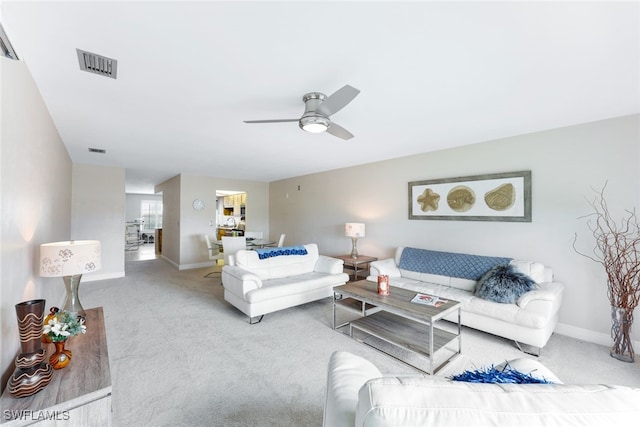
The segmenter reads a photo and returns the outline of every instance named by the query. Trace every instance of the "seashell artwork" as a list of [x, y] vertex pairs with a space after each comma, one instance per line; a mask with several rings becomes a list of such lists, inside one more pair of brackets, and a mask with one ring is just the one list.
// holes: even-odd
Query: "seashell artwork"
[[431, 189], [427, 187], [422, 194], [423, 195], [418, 196], [417, 201], [420, 205], [422, 212], [435, 211], [438, 209], [438, 203], [440, 199], [440, 195], [436, 193]]
[[510, 208], [514, 205], [516, 198], [516, 194], [515, 187], [510, 182], [499, 186], [485, 194], [484, 199], [487, 205], [492, 209], [498, 211], [504, 211]]
[[457, 212], [466, 212], [471, 209], [475, 202], [475, 194], [472, 189], [467, 186], [462, 185], [454, 187], [450, 190], [447, 196], [447, 203], [451, 209]]

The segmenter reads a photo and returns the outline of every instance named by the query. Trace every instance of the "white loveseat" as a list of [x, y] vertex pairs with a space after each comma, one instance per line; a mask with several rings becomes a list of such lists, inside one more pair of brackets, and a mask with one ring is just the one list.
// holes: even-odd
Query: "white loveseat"
[[[224, 289], [224, 299], [248, 316], [252, 324], [260, 321], [265, 314], [317, 300], [333, 296], [333, 287], [344, 284], [350, 279], [343, 271], [343, 261], [318, 254], [317, 244], [307, 244], [299, 247], [289, 247], [260, 250], [239, 250], [233, 257], [230, 265], [225, 265], [222, 270], [222, 282]], [[306, 251], [306, 254], [286, 254]], [[260, 255], [274, 255], [260, 259]]]
[[[538, 354], [552, 334], [558, 321], [558, 313], [562, 300], [564, 285], [558, 282], [554, 282], [552, 270], [538, 262], [456, 253], [442, 252], [413, 248], [406, 248], [411, 257], [405, 255], [405, 247], [398, 247], [394, 258], [378, 261], [370, 263], [370, 275], [367, 280], [377, 281], [377, 276], [383, 274], [389, 276], [391, 286], [451, 299], [461, 301], [461, 323], [466, 326], [513, 340], [519, 345], [524, 344], [532, 346], [527, 352]], [[476, 297], [474, 292], [479, 274], [484, 270], [500, 263], [511, 263], [521, 272], [527, 275], [537, 283], [537, 288], [526, 293], [519, 297], [515, 304], [499, 303]], [[457, 314], [444, 319], [457, 322]]]
[[640, 389], [620, 386], [598, 385], [565, 385], [551, 372], [537, 361], [525, 358], [508, 361], [511, 368], [536, 377], [546, 379], [554, 384], [492, 384], [459, 382], [436, 376], [384, 376], [370, 361], [346, 352], [334, 352], [329, 363], [323, 421], [324, 427], [374, 427], [391, 426], [395, 427], [454, 426], [466, 427], [477, 426], [578, 426], [582, 427], [623, 426], [640, 418]]

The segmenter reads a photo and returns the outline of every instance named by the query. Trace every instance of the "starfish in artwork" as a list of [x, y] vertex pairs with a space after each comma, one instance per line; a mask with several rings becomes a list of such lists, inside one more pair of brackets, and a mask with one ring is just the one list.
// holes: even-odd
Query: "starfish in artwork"
[[436, 211], [438, 208], [438, 203], [440, 199], [440, 195], [434, 192], [430, 188], [426, 188], [422, 194], [422, 195], [418, 196], [417, 200], [421, 207], [422, 211], [426, 212], [431, 211]]

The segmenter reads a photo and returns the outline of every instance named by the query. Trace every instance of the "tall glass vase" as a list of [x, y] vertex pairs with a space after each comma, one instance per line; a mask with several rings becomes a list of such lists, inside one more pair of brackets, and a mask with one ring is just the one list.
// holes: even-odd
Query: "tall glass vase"
[[611, 311], [612, 323], [611, 334], [613, 342], [610, 352], [610, 356], [622, 361], [633, 363], [635, 360], [631, 331], [633, 320], [633, 311], [620, 307], [611, 306]]
[[11, 394], [17, 397], [25, 397], [33, 395], [48, 385], [52, 378], [53, 369], [50, 365], [44, 362], [46, 352], [41, 343], [43, 324], [45, 300], [41, 299], [23, 302], [15, 305], [21, 348], [22, 352], [16, 357], [15, 363], [16, 369], [7, 384], [7, 388]]

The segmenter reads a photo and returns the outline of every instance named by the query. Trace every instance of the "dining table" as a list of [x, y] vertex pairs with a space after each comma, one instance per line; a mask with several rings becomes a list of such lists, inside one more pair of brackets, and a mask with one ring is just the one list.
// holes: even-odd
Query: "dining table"
[[[259, 249], [276, 245], [278, 242], [266, 239], [247, 239], [246, 244], [246, 248], [251, 250], [254, 249]], [[223, 251], [223, 247], [222, 240], [219, 240], [216, 242], [218, 246], [220, 251]]]
[[249, 249], [262, 248], [263, 248], [276, 245], [277, 242], [266, 239], [255, 239], [249, 240], [248, 238], [247, 242], [247, 246]]

